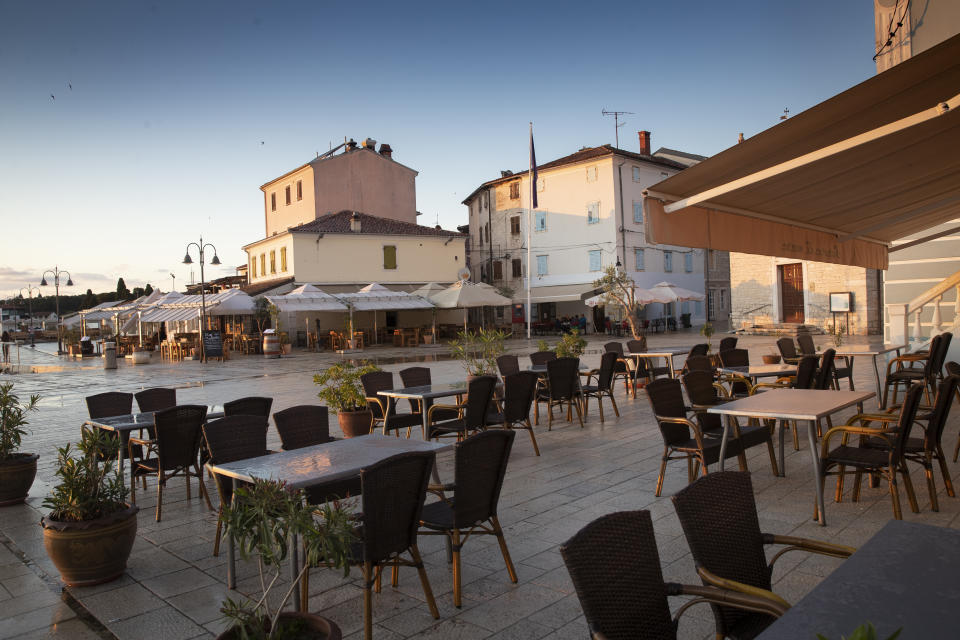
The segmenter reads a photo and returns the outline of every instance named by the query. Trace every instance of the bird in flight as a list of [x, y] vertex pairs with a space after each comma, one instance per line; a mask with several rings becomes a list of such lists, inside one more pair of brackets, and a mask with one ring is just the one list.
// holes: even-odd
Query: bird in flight
[[72, 90], [72, 84], [70, 83], [68, 83], [68, 87], [71, 92]]
[[55, 101], [55, 97], [54, 94], [50, 94], [51, 99]]
[[260, 142], [260, 143], [262, 147], [265, 143], [262, 139]]

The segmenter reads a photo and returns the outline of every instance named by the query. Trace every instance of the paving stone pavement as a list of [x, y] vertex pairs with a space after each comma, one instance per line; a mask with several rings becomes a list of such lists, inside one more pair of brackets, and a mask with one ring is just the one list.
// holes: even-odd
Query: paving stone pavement
[[[26, 504], [0, 509], [0, 637], [141, 638], [148, 635], [154, 640], [212, 637], [224, 628], [219, 609], [222, 599], [255, 592], [258, 582], [254, 563], [240, 563], [237, 593], [225, 588], [225, 555], [212, 557], [216, 517], [195, 494], [188, 502], [182, 481], [175, 479], [165, 492], [163, 522], [154, 522], [155, 482], [139, 493], [138, 537], [125, 576], [109, 584], [61, 591], [57, 572], [44, 552], [39, 519], [44, 512], [41, 502], [51, 487], [57, 446], [76, 440], [86, 414], [84, 396], [108, 390], [134, 391], [155, 386], [175, 386], [180, 402], [218, 404], [247, 395], [272, 395], [274, 411], [298, 404], [318, 402], [311, 375], [341, 357], [334, 354], [297, 352], [278, 361], [249, 356], [205, 364], [192, 361], [135, 366], [122, 362], [117, 370], [103, 370], [100, 360], [69, 361], [50, 354], [50, 344], [21, 350], [21, 373], [0, 377], [15, 382], [19, 394], [41, 393], [41, 409], [33, 415], [23, 450], [41, 453], [38, 476]], [[542, 455], [535, 457], [526, 434], [518, 432], [501, 497], [500, 516], [520, 582], [511, 584], [494, 539], [471, 538], [463, 550], [463, 607], [453, 607], [451, 576], [440, 537], [421, 537], [420, 545], [442, 618], [430, 618], [414, 570], [404, 569], [397, 589], [387, 586], [372, 600], [376, 638], [588, 638], [578, 601], [558, 551], [559, 545], [595, 517], [618, 510], [650, 509], [666, 580], [697, 583], [694, 566], [668, 496], [687, 484], [683, 462], [669, 464], [662, 498], [652, 495], [663, 445], [643, 391], [634, 399], [625, 396], [621, 385], [615, 394], [621, 417], [608, 410], [602, 425], [592, 404], [585, 429], [560, 419], [549, 432], [543, 422], [536, 432]], [[766, 452], [756, 447], [747, 454], [764, 531], [811, 537], [855, 546], [864, 542], [893, 516], [887, 490], [865, 488], [860, 502], [832, 503], [832, 482], [827, 484], [827, 528], [811, 521], [814, 490], [807, 447], [802, 442], [800, 452], [787, 445], [786, 478], [773, 477]], [[363, 597], [357, 570], [345, 579], [335, 571], [313, 570], [309, 609], [334, 619], [349, 640], [360, 638]], [[842, 561], [792, 552], [776, 563], [773, 589], [790, 601], [797, 601]], [[371, 348], [363, 354], [395, 372], [423, 359], [438, 383], [464, 378], [460, 364], [444, 358], [445, 346], [413, 349]], [[960, 500], [946, 496], [939, 474], [940, 513], [931, 512], [922, 473], [914, 473], [921, 513], [904, 512], [904, 519], [960, 529]], [[714, 621], [707, 606], [693, 607], [680, 621], [681, 638], [712, 638]], [[696, 333], [651, 336], [650, 347], [693, 344], [702, 340]], [[754, 359], [772, 351], [775, 338], [741, 337]], [[874, 390], [869, 358], [856, 361], [856, 388]], [[605, 336], [591, 337], [585, 362], [596, 366]], [[452, 478], [452, 453], [443, 453], [438, 460], [441, 478]], [[955, 415], [945, 431], [946, 449], [952, 449], [960, 421]], [[508, 349], [522, 355], [536, 348], [525, 340], [510, 340]], [[269, 445], [279, 449], [279, 439], [271, 428]], [[102, 627], [77, 615], [85, 609]], [[955, 479], [960, 465], [949, 463]], [[216, 504], [213, 482], [206, 482]]]

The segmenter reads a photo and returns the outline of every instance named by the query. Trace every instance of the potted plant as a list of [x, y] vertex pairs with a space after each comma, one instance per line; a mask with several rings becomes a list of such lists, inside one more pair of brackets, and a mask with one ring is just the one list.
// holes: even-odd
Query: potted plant
[[138, 506], [126, 504], [128, 491], [113, 464], [120, 441], [104, 430], [83, 429], [81, 440], [74, 450], [70, 443], [58, 449], [58, 468], [56, 472], [59, 482], [42, 504], [51, 511], [40, 520], [44, 531], [44, 546], [49, 556], [60, 572], [62, 580], [69, 586], [87, 586], [110, 581], [122, 575], [136, 536]]
[[835, 323], [833, 328], [831, 332], [831, 335], [835, 348], [838, 349], [842, 346], [845, 337], [844, 333], [846, 329], [845, 325]]
[[477, 333], [465, 331], [458, 332], [458, 338], [450, 342], [451, 352], [453, 358], [461, 361], [468, 375], [468, 380], [474, 377], [486, 375], [497, 375], [498, 370], [496, 360], [505, 350], [504, 342], [508, 334], [501, 330], [492, 330], [482, 329]]
[[22, 403], [19, 398], [13, 391], [13, 383], [0, 384], [0, 506], [22, 503], [28, 494], [36, 475], [38, 454], [19, 453], [22, 436], [27, 434], [24, 428], [28, 423], [26, 416], [27, 412], [35, 410], [40, 395], [32, 395], [27, 403]]
[[537, 340], [537, 352], [546, 352], [551, 350], [549, 345], [547, 341], [543, 339]]
[[585, 339], [579, 335], [578, 329], [572, 329], [568, 332], [563, 334], [555, 349], [558, 358], [565, 357], [580, 357], [583, 353], [586, 347], [587, 343]]
[[707, 339], [707, 351], [709, 354], [712, 350], [712, 337], [716, 331], [710, 322], [706, 322], [700, 329], [700, 334]]
[[354, 437], [370, 433], [373, 417], [368, 407], [360, 377], [369, 372], [380, 371], [379, 367], [369, 363], [364, 363], [358, 366], [349, 361], [336, 364], [314, 376], [314, 383], [323, 387], [317, 395], [329, 408], [337, 411], [339, 424], [345, 437]]
[[[257, 602], [225, 600], [221, 610], [231, 627], [218, 637], [223, 640], [244, 639], [268, 640], [308, 638], [313, 639], [340, 640], [341, 632], [335, 623], [318, 615], [283, 611], [305, 570], [322, 562], [349, 573], [350, 546], [353, 536], [351, 514], [337, 502], [320, 506], [309, 505], [302, 491], [292, 491], [281, 483], [256, 479], [251, 486], [237, 488], [233, 503], [223, 507], [224, 534], [233, 536], [244, 560], [256, 554], [262, 591]], [[304, 555], [302, 569], [291, 583], [283, 583], [281, 595], [272, 594], [285, 570], [287, 553], [298, 536]]]
[[[771, 365], [775, 365], [780, 363], [781, 357], [779, 353], [778, 348], [775, 343], [774, 347], [770, 347], [770, 353], [762, 355], [762, 360], [764, 364]], [[783, 331], [777, 330], [774, 335], [777, 340], [778, 340], [783, 336]]]

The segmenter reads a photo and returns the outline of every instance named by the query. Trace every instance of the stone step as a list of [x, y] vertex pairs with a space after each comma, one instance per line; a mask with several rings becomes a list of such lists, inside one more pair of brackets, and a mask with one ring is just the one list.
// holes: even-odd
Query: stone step
[[738, 330], [737, 333], [748, 335], [753, 335], [786, 336], [795, 337], [801, 334], [823, 334], [825, 333], [821, 328], [814, 326], [797, 323], [772, 323], [768, 324], [755, 325]]

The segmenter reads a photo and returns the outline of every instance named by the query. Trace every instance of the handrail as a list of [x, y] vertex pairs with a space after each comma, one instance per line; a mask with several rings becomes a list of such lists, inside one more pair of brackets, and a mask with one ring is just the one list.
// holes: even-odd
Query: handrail
[[935, 298], [939, 298], [952, 288], [960, 285], [960, 270], [953, 274], [910, 301], [907, 312], [911, 313], [921, 309]]
[[750, 311], [739, 312], [739, 315], [748, 315], [765, 308], [772, 306], [770, 302], [760, 306], [754, 309], [748, 310]]

